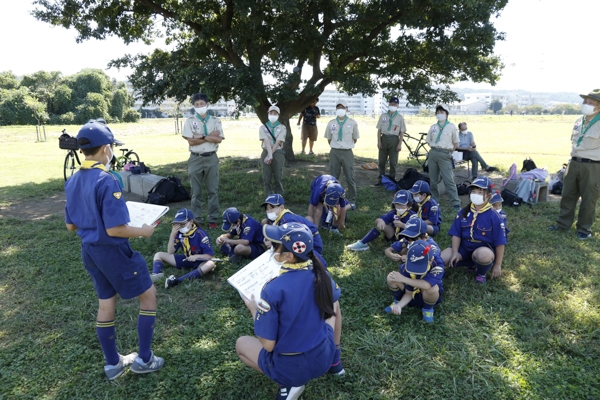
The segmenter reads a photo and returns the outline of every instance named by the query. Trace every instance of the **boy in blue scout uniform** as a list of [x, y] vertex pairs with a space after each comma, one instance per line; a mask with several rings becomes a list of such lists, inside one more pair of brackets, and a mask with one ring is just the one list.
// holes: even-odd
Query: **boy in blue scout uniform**
[[[165, 282], [165, 288], [173, 287], [187, 279], [191, 280], [202, 277], [215, 268], [215, 264], [212, 260], [214, 253], [210, 244], [210, 239], [204, 231], [194, 223], [194, 215], [190, 210], [183, 208], [177, 212], [172, 223], [172, 228], [168, 243], [168, 247], [167, 252], [159, 252], [154, 255], [153, 262], [153, 271], [151, 275], [153, 282], [155, 282], [163, 277], [163, 268], [165, 263], [178, 269], [192, 269], [192, 271], [177, 279], [174, 275], [169, 276]], [[184, 254], [174, 254], [181, 248]]]
[[283, 194], [283, 186], [282, 182], [285, 159], [285, 154], [283, 149], [283, 145], [286, 135], [286, 127], [278, 121], [280, 111], [279, 107], [273, 105], [268, 108], [268, 121], [259, 128], [259, 140], [261, 140], [263, 150], [261, 155], [263, 179], [264, 185], [265, 195], [272, 193]]
[[492, 196], [490, 200], [492, 207], [499, 215], [501, 217], [504, 224], [505, 233], [507, 237], [507, 241], [508, 240], [508, 236], [507, 236], [510, 231], [507, 225], [507, 215], [503, 210], [502, 206], [504, 201], [502, 197], [501, 196], [500, 192], [496, 191]]
[[262, 225], [268, 224], [273, 225], [281, 225], [287, 223], [294, 222], [303, 224], [307, 226], [313, 235], [313, 249], [321, 255], [323, 252], [323, 242], [318, 230], [317, 226], [304, 217], [300, 216], [285, 208], [285, 202], [283, 196], [279, 194], [270, 194], [261, 205], [265, 210], [267, 218], [262, 221]]
[[[345, 225], [346, 213], [351, 207], [345, 196], [345, 191], [343, 187], [333, 175], [321, 175], [313, 180], [311, 184], [311, 194], [309, 202], [308, 214], [307, 219], [315, 224], [320, 225], [322, 221], [329, 225], [330, 232], [341, 235], [339, 229], [344, 229]], [[331, 217], [328, 213], [331, 212]]]
[[441, 257], [441, 249], [437, 243], [427, 234], [427, 223], [416, 216], [414, 216], [409, 219], [404, 230], [400, 234], [401, 238], [393, 243], [392, 245], [385, 250], [385, 255], [389, 258], [396, 262], [406, 262], [408, 249], [414, 241], [419, 240], [425, 241], [432, 246], [432, 251], [435, 261], [438, 266], [444, 266], [443, 260]]
[[297, 399], [304, 389], [305, 384], [312, 379], [322, 376], [330, 370], [335, 351], [334, 336], [334, 327], [336, 316], [336, 302], [340, 295], [340, 289], [330, 276], [313, 251], [312, 233], [305, 225], [294, 223], [280, 225], [264, 225], [264, 236], [274, 244], [274, 261], [281, 265], [279, 276], [267, 283], [262, 290], [260, 299], [243, 299], [254, 318], [254, 331], [257, 337], [243, 336], [236, 341], [236, 353], [245, 364], [262, 373], [279, 384], [277, 399]]
[[[106, 361], [105, 373], [109, 380], [117, 379], [129, 364], [133, 373], [148, 373], [160, 369], [164, 363], [163, 359], [154, 355], [150, 349], [156, 317], [156, 290], [151, 281], [145, 259], [137, 252], [133, 251], [128, 241], [130, 237], [151, 237], [155, 228], [145, 224], [140, 228], [128, 226], [130, 218], [119, 183], [114, 176], [107, 172], [106, 166], [110, 163], [113, 157], [113, 144], [117, 143], [110, 129], [105, 125], [96, 121], [90, 121], [82, 127], [77, 136], [78, 144], [85, 156], [81, 169], [65, 183], [66, 202], [65, 211], [65, 222], [68, 230], [75, 231], [82, 238], [81, 254], [83, 263], [91, 278], [99, 301], [96, 330]], [[139, 352], [123, 356], [118, 353], [116, 346], [116, 334], [114, 319], [118, 296], [127, 299], [138, 297], [140, 301], [138, 320]]]
[[429, 235], [434, 236], [439, 232], [442, 221], [441, 211], [438, 203], [431, 195], [429, 184], [425, 181], [420, 180], [415, 182], [411, 189], [409, 190], [413, 197], [414, 202], [413, 209], [415, 209], [417, 215], [425, 221], [426, 221], [428, 230], [426, 231]]
[[412, 196], [407, 190], [398, 190], [395, 195], [392, 204], [392, 210], [376, 219], [374, 228], [367, 233], [362, 239], [350, 245], [346, 246], [349, 250], [356, 251], [365, 251], [369, 249], [368, 243], [376, 239], [383, 232], [385, 236], [386, 240], [399, 240], [399, 235], [405, 227], [406, 222], [416, 213], [412, 209]]
[[486, 284], [486, 273], [492, 268], [492, 278], [501, 277], [501, 269], [506, 242], [506, 236], [504, 224], [501, 217], [494, 211], [490, 202], [493, 185], [492, 181], [486, 177], [477, 177], [470, 186], [470, 203], [458, 213], [448, 233], [452, 236], [452, 247], [445, 249], [442, 253], [442, 257], [446, 266], [450, 267], [464, 265], [474, 265], [476, 270], [475, 282], [481, 284]]
[[398, 160], [398, 155], [401, 150], [403, 137], [406, 131], [406, 127], [403, 116], [397, 111], [400, 100], [396, 97], [391, 97], [389, 101], [388, 112], [381, 115], [377, 124], [378, 152], [378, 162], [379, 176], [376, 186], [382, 186], [382, 176], [385, 175], [387, 159], [389, 158], [390, 164], [390, 174], [395, 180], [396, 174], [396, 168]]
[[[242, 257], [254, 259], [261, 255], [265, 251], [264, 238], [261, 224], [249, 215], [240, 213], [238, 209], [234, 207], [230, 207], [223, 212], [222, 219], [223, 223], [222, 230], [228, 233], [219, 236], [216, 240], [216, 244], [219, 246], [222, 253], [230, 256], [230, 262], [236, 262]], [[235, 239], [236, 235], [240, 238]]]
[[422, 240], [413, 242], [408, 250], [406, 262], [399, 267], [399, 271], [392, 271], [387, 278], [387, 284], [394, 298], [394, 302], [389, 306], [385, 308], [385, 312], [400, 315], [405, 306], [421, 307], [423, 320], [429, 323], [434, 322], [434, 306], [442, 302], [443, 287], [442, 280], [444, 273], [444, 266], [437, 264], [433, 254], [435, 250], [432, 245]]

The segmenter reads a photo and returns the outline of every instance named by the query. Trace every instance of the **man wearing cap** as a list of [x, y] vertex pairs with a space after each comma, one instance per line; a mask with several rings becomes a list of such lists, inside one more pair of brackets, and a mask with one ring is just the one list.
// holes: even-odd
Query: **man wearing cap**
[[182, 136], [188, 141], [190, 154], [188, 162], [188, 174], [190, 178], [191, 192], [191, 210], [196, 216], [198, 224], [202, 221], [201, 199], [203, 182], [205, 182], [208, 195], [208, 222], [211, 229], [216, 228], [219, 217], [218, 187], [219, 183], [219, 160], [217, 154], [218, 147], [224, 138], [222, 126], [220, 119], [208, 114], [209, 101], [207, 95], [203, 93], [197, 93], [192, 96], [191, 102], [195, 110], [194, 116], [187, 119], [184, 125]]
[[313, 148], [314, 143], [317, 139], [318, 136], [317, 119], [320, 118], [320, 110], [316, 105], [320, 98], [317, 98], [310, 106], [303, 110], [300, 114], [297, 125], [300, 126], [301, 121], [303, 121], [301, 131], [302, 154], [305, 154], [305, 148], [308, 139], [309, 142], [309, 155], [314, 155]]
[[[105, 168], [113, 158], [113, 145], [117, 142], [107, 125], [91, 120], [80, 129], [77, 139], [78, 146], [86, 157], [80, 168], [65, 184], [66, 203], [65, 208], [65, 222], [68, 230], [77, 232], [82, 241], [81, 250], [82, 261], [92, 281], [99, 302], [96, 326], [96, 332], [106, 360], [104, 371], [108, 379], [112, 380], [122, 375], [129, 365], [133, 373], [146, 373], [156, 371], [163, 366], [165, 360], [154, 355], [150, 348], [156, 319], [156, 290], [152, 283], [145, 259], [137, 252], [132, 250], [127, 238], [152, 236], [155, 228], [145, 224], [141, 227], [129, 227], [130, 217], [118, 180]], [[139, 352], [124, 356], [118, 353], [116, 343], [115, 312], [119, 296], [124, 299], [139, 298], [140, 304], [137, 327], [139, 340]]]
[[490, 172], [497, 171], [497, 168], [488, 165], [483, 159], [480, 154], [476, 149], [476, 144], [474, 141], [474, 137], [472, 132], [467, 130], [467, 122], [462, 122], [458, 124], [459, 132], [459, 143], [456, 150], [462, 152], [464, 160], [470, 160], [472, 167], [472, 179], [475, 179], [478, 175], [479, 163], [485, 171]]
[[[216, 244], [220, 247], [220, 251], [224, 254], [228, 255], [230, 262], [234, 263], [238, 261], [243, 257], [254, 259], [261, 255], [265, 250], [263, 231], [260, 223], [247, 214], [242, 214], [236, 207], [230, 207], [223, 212], [222, 219], [223, 223], [222, 230], [228, 233], [219, 236], [216, 240]], [[234, 239], [237, 235], [238, 239]]]
[[460, 210], [461, 204], [454, 179], [452, 159], [452, 154], [457, 147], [459, 142], [459, 134], [456, 126], [448, 120], [449, 108], [446, 104], [441, 104], [436, 107], [436, 117], [439, 121], [430, 127], [427, 136], [427, 142], [430, 146], [431, 150], [428, 154], [428, 164], [432, 196], [438, 201], [440, 201], [440, 196], [438, 188], [438, 179], [440, 175], [444, 183], [445, 188], [451, 203], [456, 211]]
[[346, 211], [351, 208], [350, 204], [345, 198], [345, 190], [335, 177], [331, 175], [321, 175], [313, 180], [311, 184], [311, 196], [309, 202], [308, 214], [307, 219], [311, 222], [320, 226], [324, 222], [323, 226], [328, 226], [330, 231], [335, 234], [340, 234], [339, 229], [345, 229], [345, 223]]
[[575, 211], [578, 200], [581, 199], [576, 226], [578, 239], [585, 240], [592, 236], [591, 226], [595, 223], [597, 202], [600, 196], [600, 89], [596, 89], [587, 94], [579, 95], [583, 98], [582, 111], [583, 116], [576, 120], [571, 137], [572, 145], [570, 161], [563, 179], [563, 185], [559, 216], [555, 225], [550, 226], [549, 230], [567, 230], [571, 228], [575, 217]]
[[380, 116], [377, 126], [377, 137], [378, 141], [377, 145], [379, 150], [378, 157], [379, 176], [376, 186], [382, 186], [382, 176], [385, 175], [387, 161], [389, 157], [390, 169], [390, 176], [395, 179], [396, 175], [396, 169], [399, 151], [401, 150], [403, 137], [406, 131], [406, 128], [403, 116], [398, 111], [399, 99], [396, 97], [391, 97], [389, 101], [388, 111]]
[[267, 218], [260, 223], [263, 225], [280, 225], [293, 222], [303, 224], [309, 228], [313, 236], [313, 244], [314, 250], [321, 254], [323, 253], [323, 242], [318, 230], [318, 227], [306, 218], [300, 216], [285, 208], [285, 202], [283, 196], [279, 194], [270, 194], [261, 205], [265, 210]]
[[325, 136], [329, 143], [331, 148], [330, 153], [330, 168], [331, 174], [339, 180], [342, 168], [348, 185], [348, 193], [347, 198], [350, 204], [352, 210], [356, 209], [356, 197], [357, 191], [354, 179], [354, 162], [353, 149], [359, 136], [358, 127], [357, 122], [347, 116], [348, 106], [347, 100], [341, 99], [336, 102], [336, 118], [330, 121], [326, 127]]
[[265, 195], [272, 193], [283, 194], [283, 188], [282, 179], [283, 177], [283, 170], [285, 162], [285, 154], [283, 149], [283, 145], [286, 135], [286, 127], [278, 121], [280, 111], [279, 107], [272, 105], [268, 111], [268, 121], [259, 128], [259, 139], [262, 143], [262, 148], [261, 161]]

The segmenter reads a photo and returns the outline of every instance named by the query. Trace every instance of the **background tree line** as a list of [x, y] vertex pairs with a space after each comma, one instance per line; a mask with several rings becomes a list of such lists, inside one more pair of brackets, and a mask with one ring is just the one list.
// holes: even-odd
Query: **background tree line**
[[64, 77], [59, 71], [39, 71], [29, 75], [24, 75], [20, 79], [10, 71], [0, 72], [0, 125], [64, 124], [83, 124], [90, 119], [102, 117], [109, 122], [136, 122], [140, 117], [139, 113], [131, 108], [134, 104], [134, 99], [127, 91], [126, 84], [109, 78], [101, 69], [84, 69], [76, 74]]

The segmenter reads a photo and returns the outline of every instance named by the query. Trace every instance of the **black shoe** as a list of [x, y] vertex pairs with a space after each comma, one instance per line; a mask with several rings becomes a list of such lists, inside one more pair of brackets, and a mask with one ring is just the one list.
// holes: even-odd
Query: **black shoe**
[[498, 171], [498, 169], [497, 168], [492, 166], [488, 166], [486, 169], [487, 172], [491, 172]]
[[377, 187], [382, 186], [383, 186], [383, 183], [380, 181], [379, 181], [373, 186], [379, 186]]

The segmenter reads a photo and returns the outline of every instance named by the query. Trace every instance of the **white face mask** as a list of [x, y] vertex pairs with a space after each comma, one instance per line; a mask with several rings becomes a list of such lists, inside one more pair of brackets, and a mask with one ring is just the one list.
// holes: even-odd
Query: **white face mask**
[[344, 109], [336, 109], [336, 116], [339, 117], [344, 117], [346, 114], [346, 110]]
[[279, 116], [277, 115], [268, 115], [268, 118], [271, 123], [275, 123], [278, 119]]
[[501, 207], [500, 209], [495, 209], [495, 210], [499, 215], [502, 211]]
[[185, 234], [189, 232], [190, 230], [190, 228], [187, 223], [186, 225], [185, 225], [179, 229], [179, 231], [181, 234]]
[[442, 122], [446, 120], [447, 118], [446, 114], [444, 113], [439, 113], [441, 114], [436, 114], [436, 119], [437, 117], [438, 121]]
[[484, 199], [483, 195], [479, 194], [471, 193], [470, 196], [470, 201], [475, 205], [480, 205], [484, 203]]
[[587, 116], [594, 114], [594, 109], [596, 108], [592, 105], [586, 104], [582, 104], [581, 110], [582, 108], [582, 113]]
[[393, 113], [397, 111], [397, 107], [395, 106], [390, 106], [389, 105], [388, 110]]
[[403, 208], [396, 208], [396, 211], [401, 214], [404, 214], [407, 210], [407, 208], [405, 207], [401, 207]]
[[268, 219], [271, 221], [275, 221], [277, 217], [278, 216], [276, 212], [267, 212], [266, 214]]
[[195, 108], [196, 113], [198, 113], [200, 115], [205, 115], [207, 113], [208, 107], [206, 106], [203, 107]]
[[280, 258], [282, 253], [275, 253], [274, 249], [273, 252], [270, 258], [271, 258], [272, 261], [278, 265], [281, 266], [286, 263], [284, 262], [286, 261], [278, 261], [275, 257], [275, 255], [279, 255]]
[[422, 199], [422, 197], [420, 196], [413, 196], [414, 201], [418, 203], [420, 203]]
[[109, 152], [110, 150], [110, 155], [109, 157], [107, 156], [108, 159], [106, 163], [105, 162], [105, 167], [108, 171], [109, 170], [111, 169], [111, 165], [114, 154], [111, 147], [109, 146], [108, 145]]

